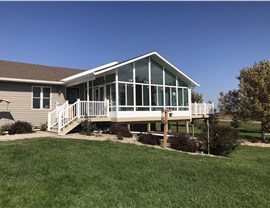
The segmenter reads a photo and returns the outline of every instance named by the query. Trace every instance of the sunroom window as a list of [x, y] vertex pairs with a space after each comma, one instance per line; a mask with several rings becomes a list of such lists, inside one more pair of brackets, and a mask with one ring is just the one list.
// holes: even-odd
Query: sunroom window
[[118, 80], [120, 81], [129, 82], [133, 82], [133, 64], [131, 63], [132, 64], [128, 64], [123, 66], [119, 68], [118, 69]]
[[37, 86], [33, 86], [32, 91], [33, 95], [32, 104], [32, 108], [35, 109], [50, 109], [51, 92], [51, 88], [49, 87]]
[[136, 82], [139, 83], [149, 83], [149, 76], [148, 63], [148, 59], [144, 58], [146, 59], [143, 59], [139, 61], [135, 62], [135, 72]]

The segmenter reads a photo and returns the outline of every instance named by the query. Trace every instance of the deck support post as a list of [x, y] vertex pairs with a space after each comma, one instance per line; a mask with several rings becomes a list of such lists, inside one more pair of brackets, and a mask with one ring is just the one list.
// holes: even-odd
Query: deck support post
[[189, 121], [185, 121], [185, 131], [188, 135], [189, 131]]
[[176, 130], [178, 134], [179, 131], [179, 122], [177, 120], [176, 125]]
[[128, 130], [130, 131], [131, 130], [131, 126], [129, 122], [127, 125]]
[[149, 121], [147, 124], [147, 131], [148, 133], [151, 132], [151, 123]]
[[168, 138], [167, 133], [168, 135], [168, 124], [169, 126], [168, 117], [168, 113], [171, 112], [171, 109], [164, 109], [163, 108], [162, 113], [166, 114], [164, 116], [164, 120], [162, 119], [163, 124], [164, 122], [164, 136], [163, 141], [164, 139], [163, 144], [163, 148], [166, 148], [167, 146], [167, 142]]
[[194, 138], [195, 131], [194, 126], [194, 122], [192, 122], [192, 135]]

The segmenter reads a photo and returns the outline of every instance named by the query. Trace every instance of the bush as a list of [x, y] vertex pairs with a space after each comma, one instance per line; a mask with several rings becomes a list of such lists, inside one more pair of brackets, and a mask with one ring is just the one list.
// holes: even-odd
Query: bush
[[46, 125], [48, 124], [41, 124], [40, 129], [42, 131], [47, 131], [48, 126]]
[[11, 124], [9, 130], [8, 129], [10, 135], [11, 134], [17, 134], [28, 133], [32, 133], [33, 131], [31, 123], [30, 123], [23, 121], [16, 121], [15, 123]]
[[117, 135], [117, 137], [122, 138], [120, 137], [125, 137], [129, 138], [133, 136], [132, 135], [128, 129], [127, 127], [123, 126], [114, 125], [110, 127], [110, 133], [113, 134]]
[[87, 135], [92, 135], [93, 133], [96, 129], [95, 123], [94, 125], [90, 120], [86, 119], [85, 120], [81, 122], [82, 130], [82, 132], [86, 134]]
[[8, 132], [10, 128], [10, 125], [9, 124], [5, 124], [1, 126], [0, 130], [0, 134], [5, 135], [5, 132]]
[[194, 139], [190, 139], [188, 135], [184, 134], [176, 134], [171, 137], [170, 137], [168, 141], [171, 145], [171, 148], [178, 150], [189, 152], [195, 152], [197, 151], [197, 147], [196, 143]]
[[[217, 125], [212, 125], [214, 126], [210, 126], [209, 130], [210, 148], [210, 153], [215, 155], [226, 156], [228, 155], [239, 146], [239, 135], [238, 131], [229, 127], [225, 126]], [[207, 129], [205, 126], [202, 130], [201, 138], [205, 143], [206, 148], [207, 146]], [[206, 150], [207, 152], [207, 147]]]
[[152, 134], [140, 134], [139, 137], [138, 141], [139, 141], [144, 144], [155, 145], [160, 145], [160, 141], [159, 137]]

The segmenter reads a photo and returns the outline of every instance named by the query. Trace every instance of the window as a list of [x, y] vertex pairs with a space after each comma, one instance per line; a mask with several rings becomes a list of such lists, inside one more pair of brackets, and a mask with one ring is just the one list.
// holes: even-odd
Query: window
[[159, 85], [158, 90], [158, 106], [163, 106], [163, 102], [164, 104], [163, 99], [163, 87], [160, 87]]
[[165, 85], [169, 85], [174, 86], [176, 85], [176, 76], [168, 70], [166, 68], [165, 70]]
[[33, 94], [32, 107], [34, 109], [50, 109], [51, 92], [51, 88], [50, 87], [34, 86], [33, 86], [32, 90]]
[[153, 60], [151, 60], [151, 83], [154, 84], [158, 84], [162, 85], [163, 83], [163, 67]]
[[152, 101], [151, 105], [153, 106], [157, 106], [157, 87], [155, 86], [151, 86], [151, 101]]
[[176, 106], [176, 88], [171, 88], [172, 104], [172, 106]]
[[179, 78], [178, 79], [178, 86], [187, 87], [188, 87], [188, 84], [184, 82], [184, 81]]
[[148, 63], [148, 59], [145, 58], [145, 59], [140, 60], [136, 62], [135, 63], [135, 72], [136, 82], [139, 83], [149, 83], [149, 78]]
[[149, 106], [149, 86], [144, 85], [143, 88], [143, 105], [145, 106]]
[[106, 83], [114, 82], [115, 80], [115, 73], [108, 75], [105, 77], [106, 81]]
[[127, 84], [127, 105], [133, 105], [134, 101], [133, 103], [133, 85], [131, 84]]
[[128, 64], [123, 66], [119, 68], [118, 69], [118, 80], [121, 81], [129, 82], [133, 82], [133, 64]]
[[171, 101], [170, 103], [171, 99], [170, 101], [171, 98], [170, 89], [171, 88], [167, 87], [165, 89], [165, 105], [167, 106], [171, 106]]
[[119, 105], [125, 105], [125, 94], [126, 96], [125, 91], [125, 84], [119, 83], [118, 87], [119, 93]]

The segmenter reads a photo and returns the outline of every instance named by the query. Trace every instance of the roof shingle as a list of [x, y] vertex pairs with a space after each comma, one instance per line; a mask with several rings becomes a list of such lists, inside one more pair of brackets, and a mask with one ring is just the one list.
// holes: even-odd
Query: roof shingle
[[78, 69], [74, 69], [58, 67], [47, 66], [34, 64], [23, 63], [7, 61], [0, 60], [0, 77], [5, 78], [26, 79], [34, 80], [55, 81], [59, 81], [64, 78], [80, 73], [85, 70]]

